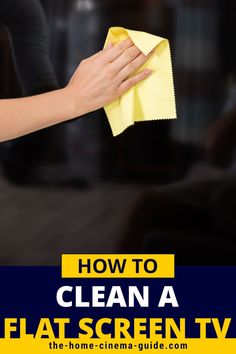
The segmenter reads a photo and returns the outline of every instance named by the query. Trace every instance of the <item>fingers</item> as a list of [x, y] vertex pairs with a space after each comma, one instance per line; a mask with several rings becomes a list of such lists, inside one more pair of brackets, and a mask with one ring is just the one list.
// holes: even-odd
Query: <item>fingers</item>
[[148, 69], [146, 69], [144, 70], [132, 77], [122, 82], [122, 83], [118, 89], [119, 90], [119, 94], [121, 95], [127, 91], [129, 89], [134, 86], [138, 83], [142, 81], [148, 77], [149, 77], [152, 72], [152, 70]]
[[113, 44], [112, 42], [108, 42], [104, 48], [104, 49], [101, 50], [97, 52], [88, 58], [88, 59], [93, 60], [95, 60], [99, 58], [100, 61], [103, 57], [103, 59], [105, 58], [106, 60], [103, 60], [102, 62], [104, 65], [104, 62], [108, 60], [106, 58], [107, 54], [112, 47], [113, 49]]
[[139, 68], [149, 59], [152, 54], [152, 52], [147, 55], [147, 56], [142, 53], [138, 55], [135, 59], [131, 61], [125, 66], [123, 68], [118, 75], [120, 80], [122, 81], [124, 80], [133, 73]]
[[[141, 52], [136, 46], [132, 45], [132, 46], [125, 50], [117, 59], [112, 62], [111, 66], [116, 74], [121, 70], [128, 64], [130, 63], [141, 54]], [[131, 63], [130, 65], [132, 65]]]
[[130, 38], [128, 38], [118, 44], [113, 46], [112, 48], [108, 49], [104, 55], [105, 59], [109, 62], [112, 62], [117, 58], [126, 50], [130, 47], [133, 46], [133, 43]]

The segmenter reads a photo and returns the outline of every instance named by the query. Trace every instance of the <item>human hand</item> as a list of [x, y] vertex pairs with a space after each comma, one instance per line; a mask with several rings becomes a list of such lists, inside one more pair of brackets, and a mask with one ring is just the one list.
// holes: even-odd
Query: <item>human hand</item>
[[75, 103], [74, 108], [74, 117], [78, 116], [98, 109], [115, 100], [132, 87], [149, 76], [152, 71], [148, 69], [145, 69], [137, 73], [136, 72], [146, 61], [151, 56], [152, 52], [146, 56], [134, 45], [132, 41], [129, 38], [114, 46], [110, 44], [104, 49], [92, 56], [84, 60], [82, 60], [66, 89], [69, 93]]

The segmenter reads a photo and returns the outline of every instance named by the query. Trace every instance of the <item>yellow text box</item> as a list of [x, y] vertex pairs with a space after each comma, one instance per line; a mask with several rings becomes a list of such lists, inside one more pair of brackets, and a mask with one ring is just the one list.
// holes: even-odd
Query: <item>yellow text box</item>
[[[147, 349], [140, 352], [139, 345], [150, 344], [151, 340], [152, 339], [139, 342], [135, 341], [117, 340], [102, 341], [98, 339], [95, 339], [84, 342], [87, 348], [79, 348], [84, 344], [77, 339], [66, 340], [66, 339], [52, 341], [47, 339], [35, 340], [37, 339], [28, 339], [27, 337], [23, 339], [0, 340], [0, 352], [4, 354], [8, 353], [21, 354], [38, 354], [57, 353], [59, 352], [67, 354], [72, 353], [78, 353], [85, 352], [89, 354], [100, 353], [108, 354], [113, 353], [119, 353], [127, 351], [132, 354], [145, 353], [149, 354], [156, 353], [157, 349]], [[208, 354], [236, 354], [236, 339], [207, 339], [203, 340], [197, 339], [187, 339], [183, 342], [176, 339], [171, 340], [163, 340], [157, 341], [158, 349], [164, 349], [159, 351], [165, 353], [175, 353], [175, 352], [188, 354], [197, 354], [201, 353]], [[123, 346], [120, 348], [121, 343], [127, 343], [129, 349], [125, 350]]]
[[154, 254], [144, 255], [136, 254], [138, 255], [124, 254], [120, 255], [116, 254], [64, 254], [62, 257], [62, 278], [141, 278], [174, 278], [175, 274], [175, 258], [173, 254]]

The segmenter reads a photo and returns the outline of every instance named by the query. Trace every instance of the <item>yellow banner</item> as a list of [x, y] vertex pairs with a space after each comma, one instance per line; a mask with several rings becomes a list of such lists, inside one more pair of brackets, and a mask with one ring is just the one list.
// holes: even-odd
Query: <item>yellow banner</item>
[[152, 255], [129, 254], [125, 255], [111, 254], [64, 254], [62, 257], [62, 278], [174, 278], [175, 274], [175, 264], [174, 255], [170, 254]]
[[159, 341], [144, 340], [141, 342], [136, 341], [116, 340], [102, 341], [99, 339], [95, 339], [83, 342], [77, 339], [55, 340], [41, 339], [39, 340], [27, 338], [21, 339], [0, 340], [0, 353], [5, 354], [11, 353], [18, 354], [46, 354], [59, 352], [67, 354], [75, 352], [80, 353], [84, 351], [86, 353], [97, 353], [101, 352], [106, 354], [115, 352], [134, 353], [155, 353], [159, 350], [165, 353], [169, 353], [180, 352], [188, 354], [208, 354], [236, 354], [236, 339], [187, 339], [183, 341], [173, 340], [172, 341], [163, 339]]

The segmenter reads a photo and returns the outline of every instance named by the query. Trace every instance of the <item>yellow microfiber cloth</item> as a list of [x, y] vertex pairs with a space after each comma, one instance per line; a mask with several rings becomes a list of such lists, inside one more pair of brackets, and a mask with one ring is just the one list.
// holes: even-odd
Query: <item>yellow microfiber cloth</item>
[[155, 48], [154, 52], [146, 62], [137, 72], [147, 68], [153, 71], [150, 76], [130, 89], [118, 99], [109, 104], [104, 107], [107, 116], [114, 136], [120, 134], [128, 127], [132, 125], [136, 122], [143, 121], [167, 119], [176, 119], [176, 110], [174, 88], [170, 48], [168, 40], [145, 32], [131, 30], [120, 27], [111, 27], [108, 32], [104, 47], [111, 42], [115, 45], [129, 37], [138, 48], [146, 55], [150, 53]]

